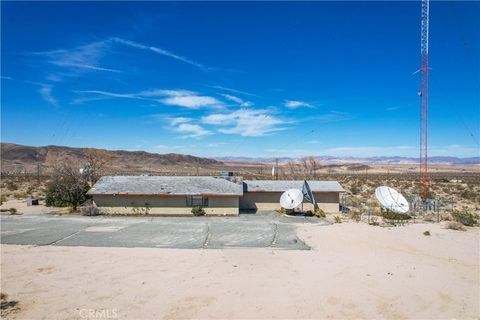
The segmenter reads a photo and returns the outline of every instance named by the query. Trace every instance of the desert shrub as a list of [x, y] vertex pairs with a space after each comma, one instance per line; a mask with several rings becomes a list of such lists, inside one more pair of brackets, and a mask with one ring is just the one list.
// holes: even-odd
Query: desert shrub
[[357, 222], [361, 221], [361, 212], [357, 211], [351, 211], [349, 215], [350, 219], [351, 219]]
[[427, 213], [423, 216], [423, 220], [429, 222], [435, 222], [437, 220], [436, 216], [432, 213]]
[[142, 214], [148, 215], [150, 210], [150, 204], [146, 202], [144, 205], [144, 206], [137, 205], [135, 202], [131, 202], [130, 205], [132, 208], [132, 214], [144, 215]]
[[357, 185], [353, 185], [350, 189], [350, 191], [351, 191], [353, 195], [358, 195], [360, 193], [360, 189]]
[[17, 199], [23, 199], [27, 198], [27, 194], [23, 192], [14, 192], [13, 195], [14, 198]]
[[316, 216], [320, 218], [325, 218], [326, 216], [326, 214], [322, 209], [318, 208], [312, 213]]
[[423, 232], [423, 235], [428, 236], [432, 235], [430, 233], [430, 231], [426, 230], [428, 231]]
[[6, 188], [11, 191], [15, 191], [18, 190], [18, 186], [14, 181], [10, 180], [9, 179], [6, 183]]
[[16, 214], [17, 213], [17, 209], [15, 208], [10, 208], [9, 210], [10, 214]]
[[464, 231], [465, 229], [464, 225], [459, 222], [455, 221], [451, 221], [447, 223], [446, 228], [449, 229], [461, 231]]
[[471, 200], [475, 200], [476, 196], [477, 198], [477, 193], [473, 191], [467, 190], [465, 190], [461, 192], [460, 195], [463, 199]]
[[32, 196], [34, 191], [35, 191], [35, 188], [33, 186], [29, 186], [26, 191], [26, 195], [27, 194], [30, 196]]
[[438, 214], [440, 215], [440, 219], [446, 221], [450, 221], [452, 220], [452, 216], [449, 212], [443, 211], [442, 211]]
[[206, 213], [204, 209], [200, 206], [197, 206], [193, 207], [191, 211], [194, 216], [204, 216]]
[[461, 223], [466, 226], [474, 226], [478, 221], [478, 216], [468, 212], [454, 211], [453, 213], [452, 211], [452, 216], [455, 221]]
[[283, 214], [287, 213], [286, 212], [286, 209], [283, 207], [280, 208], [280, 213]]
[[342, 220], [340, 216], [334, 216], [334, 222], [337, 223], [342, 223]]
[[99, 209], [95, 206], [91, 200], [87, 200], [80, 208], [80, 213], [85, 216], [95, 216], [100, 214], [100, 213]]
[[7, 197], [5, 195], [1, 195], [0, 198], [0, 205], [7, 201]]
[[311, 210], [309, 210], [305, 212], [305, 216], [311, 217], [314, 216], [314, 212]]
[[398, 213], [390, 211], [382, 211], [380, 215], [385, 219], [390, 220], [408, 220], [412, 218], [409, 216], [410, 215]]

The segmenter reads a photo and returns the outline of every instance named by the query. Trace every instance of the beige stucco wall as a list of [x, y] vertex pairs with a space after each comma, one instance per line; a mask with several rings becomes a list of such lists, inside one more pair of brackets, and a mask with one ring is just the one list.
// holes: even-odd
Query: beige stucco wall
[[[135, 195], [93, 195], [94, 202], [101, 211], [108, 214], [146, 214], [146, 204], [148, 204], [148, 214], [169, 215], [192, 215], [191, 211], [192, 207], [186, 207], [186, 196]], [[203, 208], [207, 215], [238, 215], [239, 211], [239, 197], [216, 197], [208, 196], [208, 206]]]
[[[240, 199], [240, 209], [245, 210], [256, 210], [260, 211], [271, 210], [279, 210], [281, 206], [279, 202], [282, 192], [246, 192]], [[320, 209], [330, 213], [335, 213], [339, 211], [339, 192], [314, 192], [315, 198]], [[303, 210], [313, 210], [313, 205], [309, 203], [303, 203]]]

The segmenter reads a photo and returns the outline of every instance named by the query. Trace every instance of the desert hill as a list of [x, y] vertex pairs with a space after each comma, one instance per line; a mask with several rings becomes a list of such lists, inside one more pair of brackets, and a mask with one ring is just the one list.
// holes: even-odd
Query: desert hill
[[[25, 172], [36, 173], [38, 167], [44, 173], [50, 172], [63, 163], [67, 161], [77, 165], [80, 167], [86, 162], [85, 157], [85, 152], [88, 148], [77, 148], [61, 146], [47, 146], [37, 147], [21, 145], [10, 143], [0, 143], [1, 155], [1, 169], [2, 173], [16, 172]], [[217, 160], [174, 153], [162, 154], [150, 153], [142, 151], [135, 151], [92, 149], [94, 150], [107, 153], [109, 158], [108, 164], [109, 168], [112, 173], [122, 173], [161, 172], [164, 170], [171, 171], [174, 167], [187, 168], [206, 167], [214, 166], [221, 166], [223, 163]]]

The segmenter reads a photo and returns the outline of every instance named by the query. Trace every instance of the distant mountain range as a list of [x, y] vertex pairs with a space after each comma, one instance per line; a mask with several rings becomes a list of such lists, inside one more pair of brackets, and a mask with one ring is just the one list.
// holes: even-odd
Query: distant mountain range
[[[35, 172], [40, 165], [42, 172], [48, 172], [65, 162], [73, 163], [80, 166], [85, 164], [85, 152], [88, 148], [78, 148], [59, 146], [47, 146], [37, 147], [21, 145], [10, 143], [0, 143], [1, 157], [1, 168], [2, 172], [17, 172], [21, 171], [30, 172]], [[101, 149], [93, 149], [100, 152], [107, 152], [109, 157], [108, 165], [112, 172], [128, 172], [137, 173], [162, 170], [165, 167], [179, 166], [186, 167], [194, 167], [199, 166], [204, 167], [222, 165], [222, 162], [218, 160], [173, 153], [163, 154], [150, 153], [142, 151], [125, 151], [121, 150], [113, 151]]]
[[[323, 156], [317, 156], [316, 159], [321, 162], [330, 164], [337, 163], [337, 164], [346, 163], [381, 164], [410, 164], [419, 162], [419, 158], [394, 156], [388, 157], [345, 157]], [[473, 157], [463, 158], [448, 156], [433, 156], [429, 158], [429, 163], [440, 164], [480, 164], [480, 157]], [[277, 158], [280, 163], [290, 161], [297, 161], [301, 158], [280, 157], [282, 158], [254, 157], [215, 157], [215, 159], [223, 161], [252, 162], [263, 162], [272, 163], [276, 161]]]
[[[202, 168], [204, 173], [225, 170], [230, 170], [242, 164], [249, 166], [255, 164], [270, 164], [275, 162], [275, 158], [249, 157], [225, 157], [205, 158], [188, 155], [171, 153], [165, 154], [150, 153], [142, 151], [135, 151], [92, 149], [101, 152], [108, 153], [108, 170], [113, 174], [137, 174], [142, 173], [165, 174], [198, 174], [198, 168]], [[0, 143], [1, 159], [1, 172], [25, 172], [36, 173], [39, 167], [43, 173], [51, 172], [60, 165], [66, 162], [73, 163], [80, 167], [86, 163], [85, 151], [92, 148], [77, 148], [61, 146], [47, 146], [37, 147], [8, 143]], [[343, 157], [322, 156], [316, 157], [322, 165], [347, 165], [358, 164], [362, 165], [375, 164], [411, 164], [418, 163], [418, 158], [400, 157]], [[463, 158], [453, 157], [430, 157], [428, 162], [438, 164], [480, 164], [480, 157]], [[282, 157], [278, 159], [280, 163], [300, 160], [297, 158]]]

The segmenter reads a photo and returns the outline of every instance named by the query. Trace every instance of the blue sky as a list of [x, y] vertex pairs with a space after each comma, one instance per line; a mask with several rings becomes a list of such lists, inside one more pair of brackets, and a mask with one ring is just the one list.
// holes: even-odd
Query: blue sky
[[[148, 2], [140, 3], [118, 2], [2, 2], [1, 141], [32, 145], [92, 146], [100, 148], [185, 153], [203, 156], [235, 156], [268, 157], [319, 155], [348, 156], [417, 156], [419, 141], [419, 76], [413, 73], [420, 67], [420, 2], [312, 2], [294, 3]], [[479, 82], [480, 74], [480, 2], [430, 2], [430, 82], [429, 155], [479, 156], [480, 116]]]

